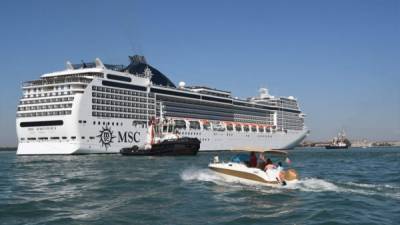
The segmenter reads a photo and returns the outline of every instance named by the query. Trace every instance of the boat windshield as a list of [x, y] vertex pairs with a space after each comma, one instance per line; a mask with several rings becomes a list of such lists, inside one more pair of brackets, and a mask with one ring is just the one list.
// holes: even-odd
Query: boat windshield
[[233, 157], [232, 157], [231, 161], [234, 162], [238, 163], [243, 162], [248, 162], [249, 160], [249, 154], [243, 153], [239, 153], [241, 154], [238, 154]]

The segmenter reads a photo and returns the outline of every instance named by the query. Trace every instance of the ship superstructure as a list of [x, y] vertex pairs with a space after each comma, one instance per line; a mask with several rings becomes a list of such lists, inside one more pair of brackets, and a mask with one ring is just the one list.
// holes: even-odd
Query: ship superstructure
[[17, 154], [70, 154], [117, 153], [122, 148], [134, 145], [145, 145], [147, 126], [149, 119], [162, 117], [172, 121], [175, 126], [166, 129], [172, 129], [184, 136], [200, 138], [201, 142], [201, 150], [222, 150], [239, 149], [245, 147], [267, 147], [273, 149], [284, 149], [293, 148], [305, 138], [308, 132], [304, 124], [304, 115], [299, 108], [296, 98], [271, 96], [266, 88], [260, 89], [259, 96], [246, 99], [233, 98], [231, 92], [200, 86], [187, 86], [182, 82], [177, 86], [158, 70], [147, 63], [144, 56], [131, 56], [129, 66], [104, 64], [99, 58], [92, 63], [71, 64], [67, 61], [66, 70], [41, 75], [41, 79], [22, 83], [23, 95], [18, 106], [16, 124], [19, 144]]

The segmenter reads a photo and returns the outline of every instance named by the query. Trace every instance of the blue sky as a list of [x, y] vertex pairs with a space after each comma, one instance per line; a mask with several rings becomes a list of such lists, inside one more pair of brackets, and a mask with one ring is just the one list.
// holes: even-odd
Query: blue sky
[[373, 140], [387, 140], [400, 139], [400, 1], [381, 0], [369, 1], [204, 1], [1, 1], [0, 6], [0, 30], [1, 93], [0, 124], [3, 130], [0, 136], [0, 146], [16, 144], [15, 123], [16, 105], [21, 94], [20, 85], [22, 81], [37, 79], [43, 73], [64, 69], [65, 60], [76, 62], [92, 60], [97, 57], [108, 63], [128, 63], [128, 55], [143, 54], [151, 64], [165, 73], [175, 82], [184, 81], [188, 84], [201, 84], [232, 91], [235, 96], [244, 97], [256, 95], [258, 87], [267, 86], [273, 95], [294, 96], [298, 98], [304, 111], [308, 116], [306, 122], [311, 131], [310, 140], [325, 140], [335, 135], [339, 129], [345, 128], [351, 139], [365, 138]]

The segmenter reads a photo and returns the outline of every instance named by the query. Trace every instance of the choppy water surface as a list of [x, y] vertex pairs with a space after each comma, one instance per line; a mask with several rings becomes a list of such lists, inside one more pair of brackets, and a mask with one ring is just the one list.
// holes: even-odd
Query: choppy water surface
[[[291, 152], [292, 166], [297, 169], [301, 176], [301, 181], [295, 184], [279, 188], [249, 185], [226, 181], [207, 169], [207, 164], [215, 153], [201, 153], [195, 157], [124, 157], [117, 155], [51, 156], [31, 156], [17, 157], [14, 152], [0, 152], [0, 224], [230, 224], [400, 224], [400, 148], [372, 148], [345, 150], [299, 149]], [[225, 152], [220, 154], [220, 158], [229, 158], [233, 153]]]

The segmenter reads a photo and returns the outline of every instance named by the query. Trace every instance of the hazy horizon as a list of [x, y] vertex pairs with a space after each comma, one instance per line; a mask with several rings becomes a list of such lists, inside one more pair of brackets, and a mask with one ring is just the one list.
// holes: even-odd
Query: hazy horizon
[[81, 60], [92, 61], [98, 56], [105, 63], [128, 65], [128, 55], [143, 54], [150, 64], [164, 73], [175, 83], [185, 81], [187, 85], [205, 85], [215, 88], [232, 91], [233, 96], [244, 98], [258, 95], [259, 87], [267, 87], [273, 96], [294, 96], [298, 98], [301, 109], [307, 114], [306, 123], [311, 132], [307, 140], [316, 141], [329, 140], [344, 128], [350, 139], [362, 139], [387, 141], [400, 139], [400, 1], [254, 1], [250, 3], [243, 1], [209, 1], [193, 2], [171, 1], [114, 1], [110, 2], [80, 1], [57, 2], [49, 1], [4, 1], [0, 10], [0, 27], [2, 31], [0, 58], [2, 65], [0, 124], [3, 129], [0, 139], [0, 146], [15, 146], [17, 142], [15, 124], [16, 109], [21, 93], [20, 84], [25, 81], [38, 79], [41, 74], [65, 69], [66, 59], [78, 64]]

